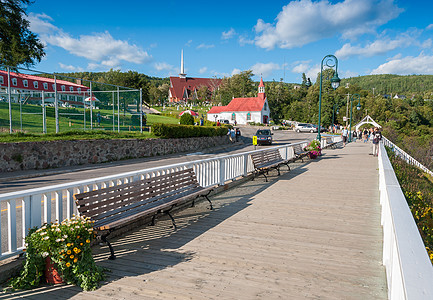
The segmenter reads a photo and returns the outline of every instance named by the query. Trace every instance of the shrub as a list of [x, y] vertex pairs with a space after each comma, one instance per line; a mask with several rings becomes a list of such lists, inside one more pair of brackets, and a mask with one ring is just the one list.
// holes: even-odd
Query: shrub
[[187, 113], [185, 113], [181, 116], [180, 120], [180, 124], [185, 125], [194, 125], [194, 118], [191, 114]]
[[157, 136], [167, 138], [181, 138], [194, 137], [217, 136], [223, 136], [227, 134], [227, 127], [215, 127], [197, 126], [187, 125], [165, 124], [157, 123], [152, 126], [152, 132]]

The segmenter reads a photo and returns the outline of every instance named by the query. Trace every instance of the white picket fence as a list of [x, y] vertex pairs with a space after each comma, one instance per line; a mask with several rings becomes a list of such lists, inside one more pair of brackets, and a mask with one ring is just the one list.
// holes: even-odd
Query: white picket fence
[[382, 208], [382, 216], [381, 221], [383, 228], [383, 265], [385, 266], [388, 286], [388, 299], [433, 299], [433, 268], [411, 212], [388, 157], [384, 145], [391, 146], [396, 154], [404, 158], [409, 163], [419, 166], [420, 164], [395, 145], [385, 138], [383, 143], [380, 144], [379, 158], [379, 180], [380, 200]]
[[[0, 245], [2, 245], [0, 260], [21, 253], [24, 247], [24, 238], [29, 229], [35, 226], [68, 218], [77, 213], [73, 197], [74, 194], [135, 181], [188, 168], [193, 168], [201, 186], [206, 187], [217, 185], [222, 185], [228, 181], [247, 175], [253, 171], [253, 167], [250, 155], [255, 152], [265, 151], [271, 148], [267, 147], [263, 149], [236, 154], [170, 165], [119, 174], [98, 178], [57, 185], [14, 192], [0, 195], [0, 201], [2, 212], [0, 216]], [[294, 157], [293, 146], [299, 144], [305, 147], [309, 141], [273, 147], [271, 149], [279, 149], [281, 155], [285, 160]], [[322, 146], [326, 147], [326, 140], [322, 139]], [[333, 139], [339, 141], [339, 136]], [[7, 242], [1, 243], [5, 238]]]

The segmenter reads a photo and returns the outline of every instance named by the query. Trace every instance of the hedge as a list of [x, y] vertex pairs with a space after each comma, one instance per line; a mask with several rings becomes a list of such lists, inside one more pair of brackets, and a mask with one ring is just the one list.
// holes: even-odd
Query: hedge
[[152, 128], [152, 132], [157, 136], [165, 138], [177, 138], [198, 137], [221, 136], [226, 135], [228, 131], [228, 127], [222, 126], [224, 127], [208, 127], [202, 126], [184, 125], [170, 124], [166, 124], [156, 123], [158, 124], [153, 124]]

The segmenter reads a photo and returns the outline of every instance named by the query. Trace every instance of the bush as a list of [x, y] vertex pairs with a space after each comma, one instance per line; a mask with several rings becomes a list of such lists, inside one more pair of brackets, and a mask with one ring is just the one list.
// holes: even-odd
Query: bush
[[187, 113], [185, 113], [181, 116], [180, 120], [180, 124], [185, 125], [194, 125], [194, 118], [191, 114]]
[[167, 138], [184, 138], [191, 137], [222, 136], [226, 135], [228, 130], [227, 127], [213, 127], [197, 126], [185, 125], [167, 124], [163, 124], [159, 123], [152, 126], [152, 132], [157, 136]]

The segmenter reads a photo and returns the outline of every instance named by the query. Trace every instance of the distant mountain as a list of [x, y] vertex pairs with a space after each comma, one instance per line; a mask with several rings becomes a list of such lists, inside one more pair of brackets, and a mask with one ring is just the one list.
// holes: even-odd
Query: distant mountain
[[341, 81], [341, 86], [345, 86], [348, 82], [351, 85], [358, 85], [361, 89], [373, 92], [374, 87], [374, 94], [403, 94], [407, 95], [415, 93], [420, 93], [433, 92], [433, 75], [410, 75], [404, 76], [387, 74], [385, 75], [371, 75], [348, 78]]

